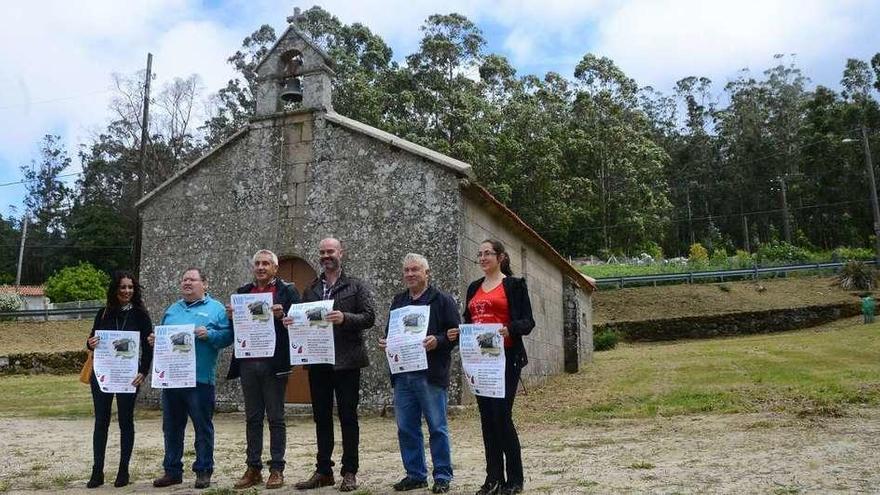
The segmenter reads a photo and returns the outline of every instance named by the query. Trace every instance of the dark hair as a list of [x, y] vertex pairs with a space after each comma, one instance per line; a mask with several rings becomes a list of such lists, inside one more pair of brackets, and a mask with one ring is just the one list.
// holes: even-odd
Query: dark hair
[[500, 241], [493, 239], [486, 239], [481, 243], [488, 243], [492, 245], [493, 250], [495, 252], [500, 264], [500, 269], [503, 274], [507, 276], [512, 276], [513, 274], [510, 264], [510, 256], [506, 251], [504, 245]]
[[106, 308], [112, 310], [116, 310], [120, 308], [118, 297], [118, 293], [122, 279], [128, 278], [132, 281], [134, 288], [131, 300], [132, 306], [143, 309], [144, 307], [141, 288], [132, 272], [125, 270], [119, 270], [114, 272], [107, 290]]
[[185, 275], [187, 272], [192, 271], [196, 271], [199, 275], [201, 281], [205, 283], [207, 283], [207, 278], [204, 272], [201, 268], [191, 267], [185, 270], [182, 275]]

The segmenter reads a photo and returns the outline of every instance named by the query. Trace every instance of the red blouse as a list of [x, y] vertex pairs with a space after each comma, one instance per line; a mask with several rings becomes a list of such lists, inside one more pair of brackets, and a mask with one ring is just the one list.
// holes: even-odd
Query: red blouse
[[[473, 322], [476, 323], [498, 323], [508, 326], [510, 322], [508, 299], [504, 290], [503, 284], [499, 283], [496, 287], [487, 292], [480, 286], [467, 305]], [[505, 348], [513, 347], [513, 341], [509, 336], [504, 338], [504, 344]]]

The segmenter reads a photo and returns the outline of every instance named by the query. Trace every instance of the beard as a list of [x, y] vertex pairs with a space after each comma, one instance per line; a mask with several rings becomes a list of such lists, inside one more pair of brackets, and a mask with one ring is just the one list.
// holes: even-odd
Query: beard
[[321, 258], [321, 263], [323, 267], [324, 265], [325, 270], [336, 271], [339, 269], [340, 264], [338, 259], [330, 257]]

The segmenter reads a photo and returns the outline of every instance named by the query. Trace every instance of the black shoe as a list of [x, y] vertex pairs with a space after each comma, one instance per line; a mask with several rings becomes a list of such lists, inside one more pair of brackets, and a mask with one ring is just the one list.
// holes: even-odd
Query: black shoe
[[427, 488], [428, 484], [426, 480], [418, 480], [407, 476], [402, 479], [393, 485], [393, 489], [396, 491], [406, 491], [423, 488]]
[[498, 491], [499, 495], [513, 495], [518, 494], [523, 492], [523, 485], [519, 483], [506, 483]]
[[498, 494], [501, 486], [501, 483], [497, 481], [491, 481], [487, 480], [480, 488], [475, 495], [494, 495]]
[[86, 487], [91, 489], [96, 488], [104, 484], [104, 476], [103, 471], [93, 467], [90, 479], [87, 483]]
[[449, 492], [450, 488], [450, 484], [449, 480], [444, 480], [435, 480], [434, 484], [431, 490], [434, 494], [441, 493], [445, 493]]
[[129, 472], [127, 468], [120, 468], [117, 473], [116, 478], [114, 482], [114, 487], [118, 487], [117, 488], [126, 486], [130, 483], [130, 479]]
[[205, 471], [197, 473], [196, 482], [195, 480], [194, 488], [199, 489], [203, 489], [209, 487], [211, 483], [211, 479], [212, 473]]
[[166, 472], [162, 477], [158, 478], [153, 481], [153, 486], [157, 488], [161, 488], [183, 483], [182, 482], [182, 477], [173, 477]]

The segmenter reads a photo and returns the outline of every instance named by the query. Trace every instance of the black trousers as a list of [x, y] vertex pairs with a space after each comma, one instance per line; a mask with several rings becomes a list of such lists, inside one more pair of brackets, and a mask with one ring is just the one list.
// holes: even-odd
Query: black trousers
[[90, 381], [95, 417], [93, 436], [93, 468], [100, 471], [104, 469], [106, 447], [108, 439], [108, 432], [111, 419], [112, 402], [115, 395], [117, 402], [117, 417], [120, 430], [120, 455], [119, 468], [127, 470], [129, 465], [133, 449], [135, 433], [134, 426], [134, 410], [137, 393], [106, 393], [101, 391], [93, 372]]
[[343, 449], [341, 474], [357, 474], [358, 468], [359, 429], [357, 413], [360, 385], [361, 369], [343, 370], [334, 370], [332, 365], [320, 364], [322, 365], [310, 365], [308, 369], [313, 416], [316, 425], [317, 449], [316, 471], [325, 475], [332, 475], [334, 463], [331, 459], [334, 445], [333, 417], [334, 394], [341, 428]]
[[505, 470], [507, 483], [523, 485], [524, 480], [523, 469], [521, 455], [521, 447], [516, 429], [513, 423], [512, 410], [521, 372], [521, 368], [515, 362], [516, 358], [507, 353], [505, 367], [505, 398], [476, 397], [480, 414], [486, 461], [487, 481], [505, 482]]

